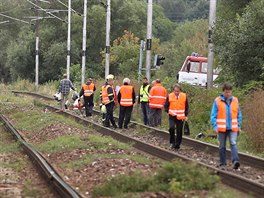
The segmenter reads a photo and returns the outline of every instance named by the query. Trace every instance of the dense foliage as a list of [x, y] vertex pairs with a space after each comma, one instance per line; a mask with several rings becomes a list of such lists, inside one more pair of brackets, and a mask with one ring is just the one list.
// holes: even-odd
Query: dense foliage
[[223, 79], [227, 79], [234, 82], [235, 84], [240, 86], [244, 85], [250, 81], [264, 81], [264, 55], [263, 57], [264, 49], [264, 11], [263, 13], [264, 0], [255, 0], [249, 1], [244, 0], [237, 4], [237, 1], [231, 1], [230, 6], [228, 2], [223, 0], [223, 9], [219, 11], [219, 16], [217, 21], [215, 41], [216, 41], [216, 52], [219, 58], [219, 63], [222, 68]]
[[[191, 44], [192, 40], [197, 36], [197, 31], [204, 36], [199, 45], [206, 40], [207, 22], [190, 22], [186, 25], [179, 23], [175, 23], [173, 19], [168, 16], [168, 12], [172, 12], [177, 7], [177, 12], [189, 12], [189, 14], [185, 13], [181, 20], [177, 20], [177, 22], [202, 18], [208, 13], [208, 2], [205, 7], [205, 0], [200, 0], [178, 1], [181, 3], [189, 2], [187, 8], [185, 5], [184, 10], [179, 9], [174, 1], [154, 1], [153, 12], [153, 53], [161, 53], [173, 59], [166, 59], [166, 68], [170, 68], [170, 76], [175, 76], [185, 56], [193, 51], [199, 51], [199, 47]], [[0, 57], [1, 61], [0, 74], [2, 82], [11, 82], [20, 78], [34, 81], [35, 75], [35, 42], [36, 20], [31, 20], [26, 17], [32, 16], [36, 16], [36, 9], [26, 1], [20, 1], [19, 3], [15, 0], [8, 1], [0, 0], [0, 13], [31, 22], [31, 25], [0, 16], [0, 21], [4, 21], [9, 20], [9, 23], [0, 23], [0, 32], [1, 36], [0, 41], [1, 46]], [[147, 18], [147, 4], [145, 1], [133, 0], [113, 0], [111, 6], [112, 10], [111, 19], [111, 35], [112, 54], [110, 72], [124, 75], [131, 72], [131, 78], [136, 78], [139, 55], [139, 48], [140, 40], [145, 39]], [[67, 30], [67, 23], [61, 21], [53, 18], [39, 20], [40, 52], [39, 62], [40, 60], [39, 73], [40, 83], [59, 79], [66, 68], [66, 52]], [[104, 76], [105, 26], [105, 19], [106, 15], [104, 5], [96, 0], [88, 0], [87, 29], [87, 67], [86, 76], [91, 76], [96, 78]], [[72, 13], [71, 46], [71, 64], [74, 65], [74, 71], [80, 67], [81, 62], [82, 40], [82, 17], [74, 12]], [[56, 1], [50, 1], [50, 4], [39, 2], [40, 6], [46, 9], [55, 9], [66, 10], [65, 12], [59, 12], [54, 14], [67, 22], [67, 8]], [[83, 0], [76, 0], [72, 2], [72, 8], [81, 14], [83, 11]], [[117, 43], [117, 40], [123, 37], [126, 38], [129, 33], [137, 40], [130, 42]], [[195, 13], [188, 8], [196, 9], [195, 12], [203, 14], [192, 17], [190, 13]], [[39, 11], [39, 15], [45, 17], [49, 16], [43, 11]], [[71, 75], [71, 78], [80, 79], [80, 75], [78, 77]], [[202, 51], [206, 51], [206, 42]], [[181, 47], [187, 48], [182, 52]], [[67, 0], [63, 0], [64, 3], [67, 4]], [[185, 39], [184, 34], [189, 35]]]

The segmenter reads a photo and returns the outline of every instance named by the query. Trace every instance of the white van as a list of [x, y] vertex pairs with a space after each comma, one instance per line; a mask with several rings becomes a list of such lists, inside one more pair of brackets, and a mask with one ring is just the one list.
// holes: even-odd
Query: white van
[[[187, 83], [193, 85], [206, 86], [207, 82], [207, 59], [206, 57], [196, 56], [187, 56], [177, 76], [178, 82], [179, 83]], [[215, 80], [218, 76], [218, 72], [215, 70], [214, 69], [213, 80]]]

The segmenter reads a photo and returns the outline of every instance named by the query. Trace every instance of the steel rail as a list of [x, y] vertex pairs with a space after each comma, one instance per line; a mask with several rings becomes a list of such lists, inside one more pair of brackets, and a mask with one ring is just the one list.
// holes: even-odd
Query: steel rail
[[[197, 140], [184, 136], [183, 135], [182, 144], [193, 148], [200, 151], [203, 151], [207, 153], [217, 153], [220, 151], [219, 150], [218, 146], [208, 143], [207, 143]], [[245, 165], [246, 165], [263, 170], [264, 170], [264, 160], [263, 158], [251, 155], [245, 153], [239, 152], [240, 161]], [[138, 123], [134, 121], [130, 121], [133, 125], [137, 125], [141, 127], [149, 129], [153, 135], [157, 136], [163, 138], [161, 139], [169, 140], [169, 134], [167, 131], [152, 127], [144, 125], [145, 124]], [[33, 96], [42, 98], [48, 100], [54, 100], [54, 98], [38, 94], [33, 92], [29, 92], [13, 91], [13, 93], [21, 94], [25, 94]], [[231, 157], [231, 153], [230, 149], [227, 149], [227, 157], [229, 158]], [[99, 115], [102, 114], [98, 111], [94, 110], [95, 114]], [[115, 119], [119, 119], [116, 116]]]
[[20, 143], [24, 150], [27, 155], [31, 158], [33, 162], [38, 168], [38, 169], [46, 179], [56, 191], [60, 197], [65, 198], [81, 198], [82, 196], [77, 192], [63, 180], [55, 170], [38, 151], [34, 149], [31, 145], [27, 143], [19, 133], [7, 119], [2, 115], [0, 115], [0, 121], [2, 121], [7, 129], [11, 132]]
[[129, 136], [125, 135], [114, 130], [80, 117], [76, 115], [69, 112], [61, 111], [57, 108], [52, 106], [46, 105], [46, 107], [50, 110], [71, 118], [74, 118], [76, 122], [83, 124], [93, 125], [94, 128], [100, 133], [104, 135], [110, 136], [117, 140], [127, 143], [132, 143], [133, 147], [151, 155], [167, 161], [170, 161], [174, 159], [179, 158], [185, 161], [198, 163], [198, 164], [207, 168], [213, 172], [221, 177], [221, 181], [225, 184], [231, 187], [246, 193], [252, 193], [255, 197], [259, 197], [263, 196], [264, 192], [264, 185], [253, 181], [235, 174], [222, 170], [216, 168], [208, 165], [201, 162], [198, 162], [183, 155], [149, 144]]
[[[197, 150], [203, 151], [207, 153], [216, 153], [220, 152], [218, 146], [204, 142], [197, 140], [184, 136], [183, 135], [182, 142], [183, 144], [187, 146], [191, 147]], [[239, 153], [239, 157], [241, 162], [245, 165], [246, 165], [263, 170], [264, 170], [264, 159], [260, 157], [255, 156], [240, 152]], [[134, 121], [130, 121], [133, 125], [137, 125], [148, 129], [151, 130], [153, 135], [160, 137], [165, 140], [169, 140], [169, 134], [167, 131], [145, 125]], [[41, 98], [48, 100], [54, 100], [54, 98], [38, 94], [33, 92], [13, 91], [11, 92], [19, 94], [25, 94]], [[229, 158], [231, 157], [231, 153], [230, 149], [227, 149], [227, 157]], [[102, 114], [98, 111], [94, 110], [94, 112], [98, 115]], [[116, 116], [115, 119], [119, 119]]]

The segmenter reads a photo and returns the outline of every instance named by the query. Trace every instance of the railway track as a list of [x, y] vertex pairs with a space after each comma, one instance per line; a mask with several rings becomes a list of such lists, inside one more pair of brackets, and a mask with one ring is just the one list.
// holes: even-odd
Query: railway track
[[[201, 151], [205, 151], [208, 153], [212, 153], [214, 154], [219, 152], [219, 150], [218, 146], [190, 138], [186, 137], [183, 136], [183, 144], [197, 150]], [[259, 157], [254, 156], [239, 152], [239, 156], [241, 161], [244, 165], [264, 170], [264, 159]], [[169, 140], [169, 133], [166, 131], [156, 128], [148, 126], [145, 125], [134, 121], [130, 121], [131, 125], [138, 126], [142, 128], [144, 128], [150, 131], [153, 136], [159, 137], [165, 140]], [[13, 93], [20, 94], [25, 94], [40, 98], [42, 98], [48, 100], [54, 100], [54, 98], [46, 96], [31, 92], [27, 92], [13, 91]], [[94, 114], [98, 116], [101, 116], [101, 112], [94, 110]], [[230, 158], [231, 154], [230, 150], [227, 150], [227, 158]], [[116, 121], [117, 120], [119, 118], [115, 117]]]
[[[163, 145], [154, 146], [152, 141], [148, 142], [147, 139], [159, 137], [158, 141], [164, 140], [168, 141], [168, 133], [164, 131], [154, 128], [145, 126], [136, 122], [132, 122], [132, 125], [146, 128], [150, 132], [146, 138], [130, 137], [134, 135], [126, 135], [124, 131], [113, 130], [108, 128], [103, 127], [101, 124], [88, 120], [77, 115], [72, 113], [58, 111], [59, 109], [51, 106], [47, 106], [50, 110], [59, 112], [64, 115], [69, 116], [73, 118], [77, 121], [92, 125], [101, 133], [105, 135], [109, 135], [118, 140], [125, 142], [134, 142], [134, 147], [155, 156], [165, 160], [171, 160], [177, 158], [182, 159], [186, 161], [195, 161], [201, 165], [206, 167], [211, 170], [217, 174], [222, 178], [222, 182], [232, 187], [247, 193], [252, 193], [254, 196], [259, 197], [263, 196], [264, 190], [263, 179], [256, 181], [249, 176], [256, 172], [250, 172], [250, 169], [256, 168], [258, 172], [257, 173], [263, 174], [264, 164], [262, 158], [255, 157], [245, 154], [239, 153], [240, 158], [242, 163], [248, 166], [247, 169], [241, 171], [225, 170], [227, 171], [220, 170], [210, 163], [206, 163], [207, 161], [211, 161], [212, 157], [208, 155], [214, 153], [218, 153], [218, 149], [216, 146], [199, 141], [184, 137], [183, 142], [184, 146], [189, 147], [196, 151], [198, 153], [206, 151], [204, 158], [204, 160], [197, 160], [192, 156], [188, 156], [188, 154], [191, 150], [186, 149], [186, 151], [175, 152], [169, 150]], [[28, 94], [37, 97], [41, 97], [45, 99], [53, 99], [48, 97], [33, 93], [27, 92], [15, 92], [13, 93]], [[261, 175], [260, 178], [264, 176]]]
[[64, 197], [78, 198], [83, 197], [77, 192], [62, 179], [54, 169], [45, 159], [42, 155], [26, 142], [16, 129], [13, 126], [3, 115], [0, 115], [0, 121], [3, 122], [6, 128], [20, 143], [22, 147], [25, 152], [31, 159], [41, 173], [51, 186], [57, 193], [59, 197], [61, 197], [66, 198]]

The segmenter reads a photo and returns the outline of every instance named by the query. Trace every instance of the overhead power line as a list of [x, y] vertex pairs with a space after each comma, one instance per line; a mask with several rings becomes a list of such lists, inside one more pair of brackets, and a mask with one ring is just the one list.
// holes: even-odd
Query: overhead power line
[[[56, 1], [67, 8], [68, 8], [68, 5], [65, 4], [59, 0], [56, 0]], [[76, 11], [72, 8], [71, 9], [72, 11], [80, 16], [84, 16], [82, 14]]]
[[56, 18], [59, 20], [64, 22], [67, 23], [67, 21], [66, 21], [51, 13], [46, 11], [46, 10], [39, 6], [29, 0], [26, 1], [33, 5], [37, 8], [38, 8], [43, 11], [47, 14]]
[[0, 13], [0, 16], [2, 16], [10, 19], [24, 23], [30, 24], [30, 22], [26, 21], [13, 17], [3, 14]]
[[0, 22], [0, 24], [3, 24], [11, 22], [8, 20], [6, 21], [4, 21]]

